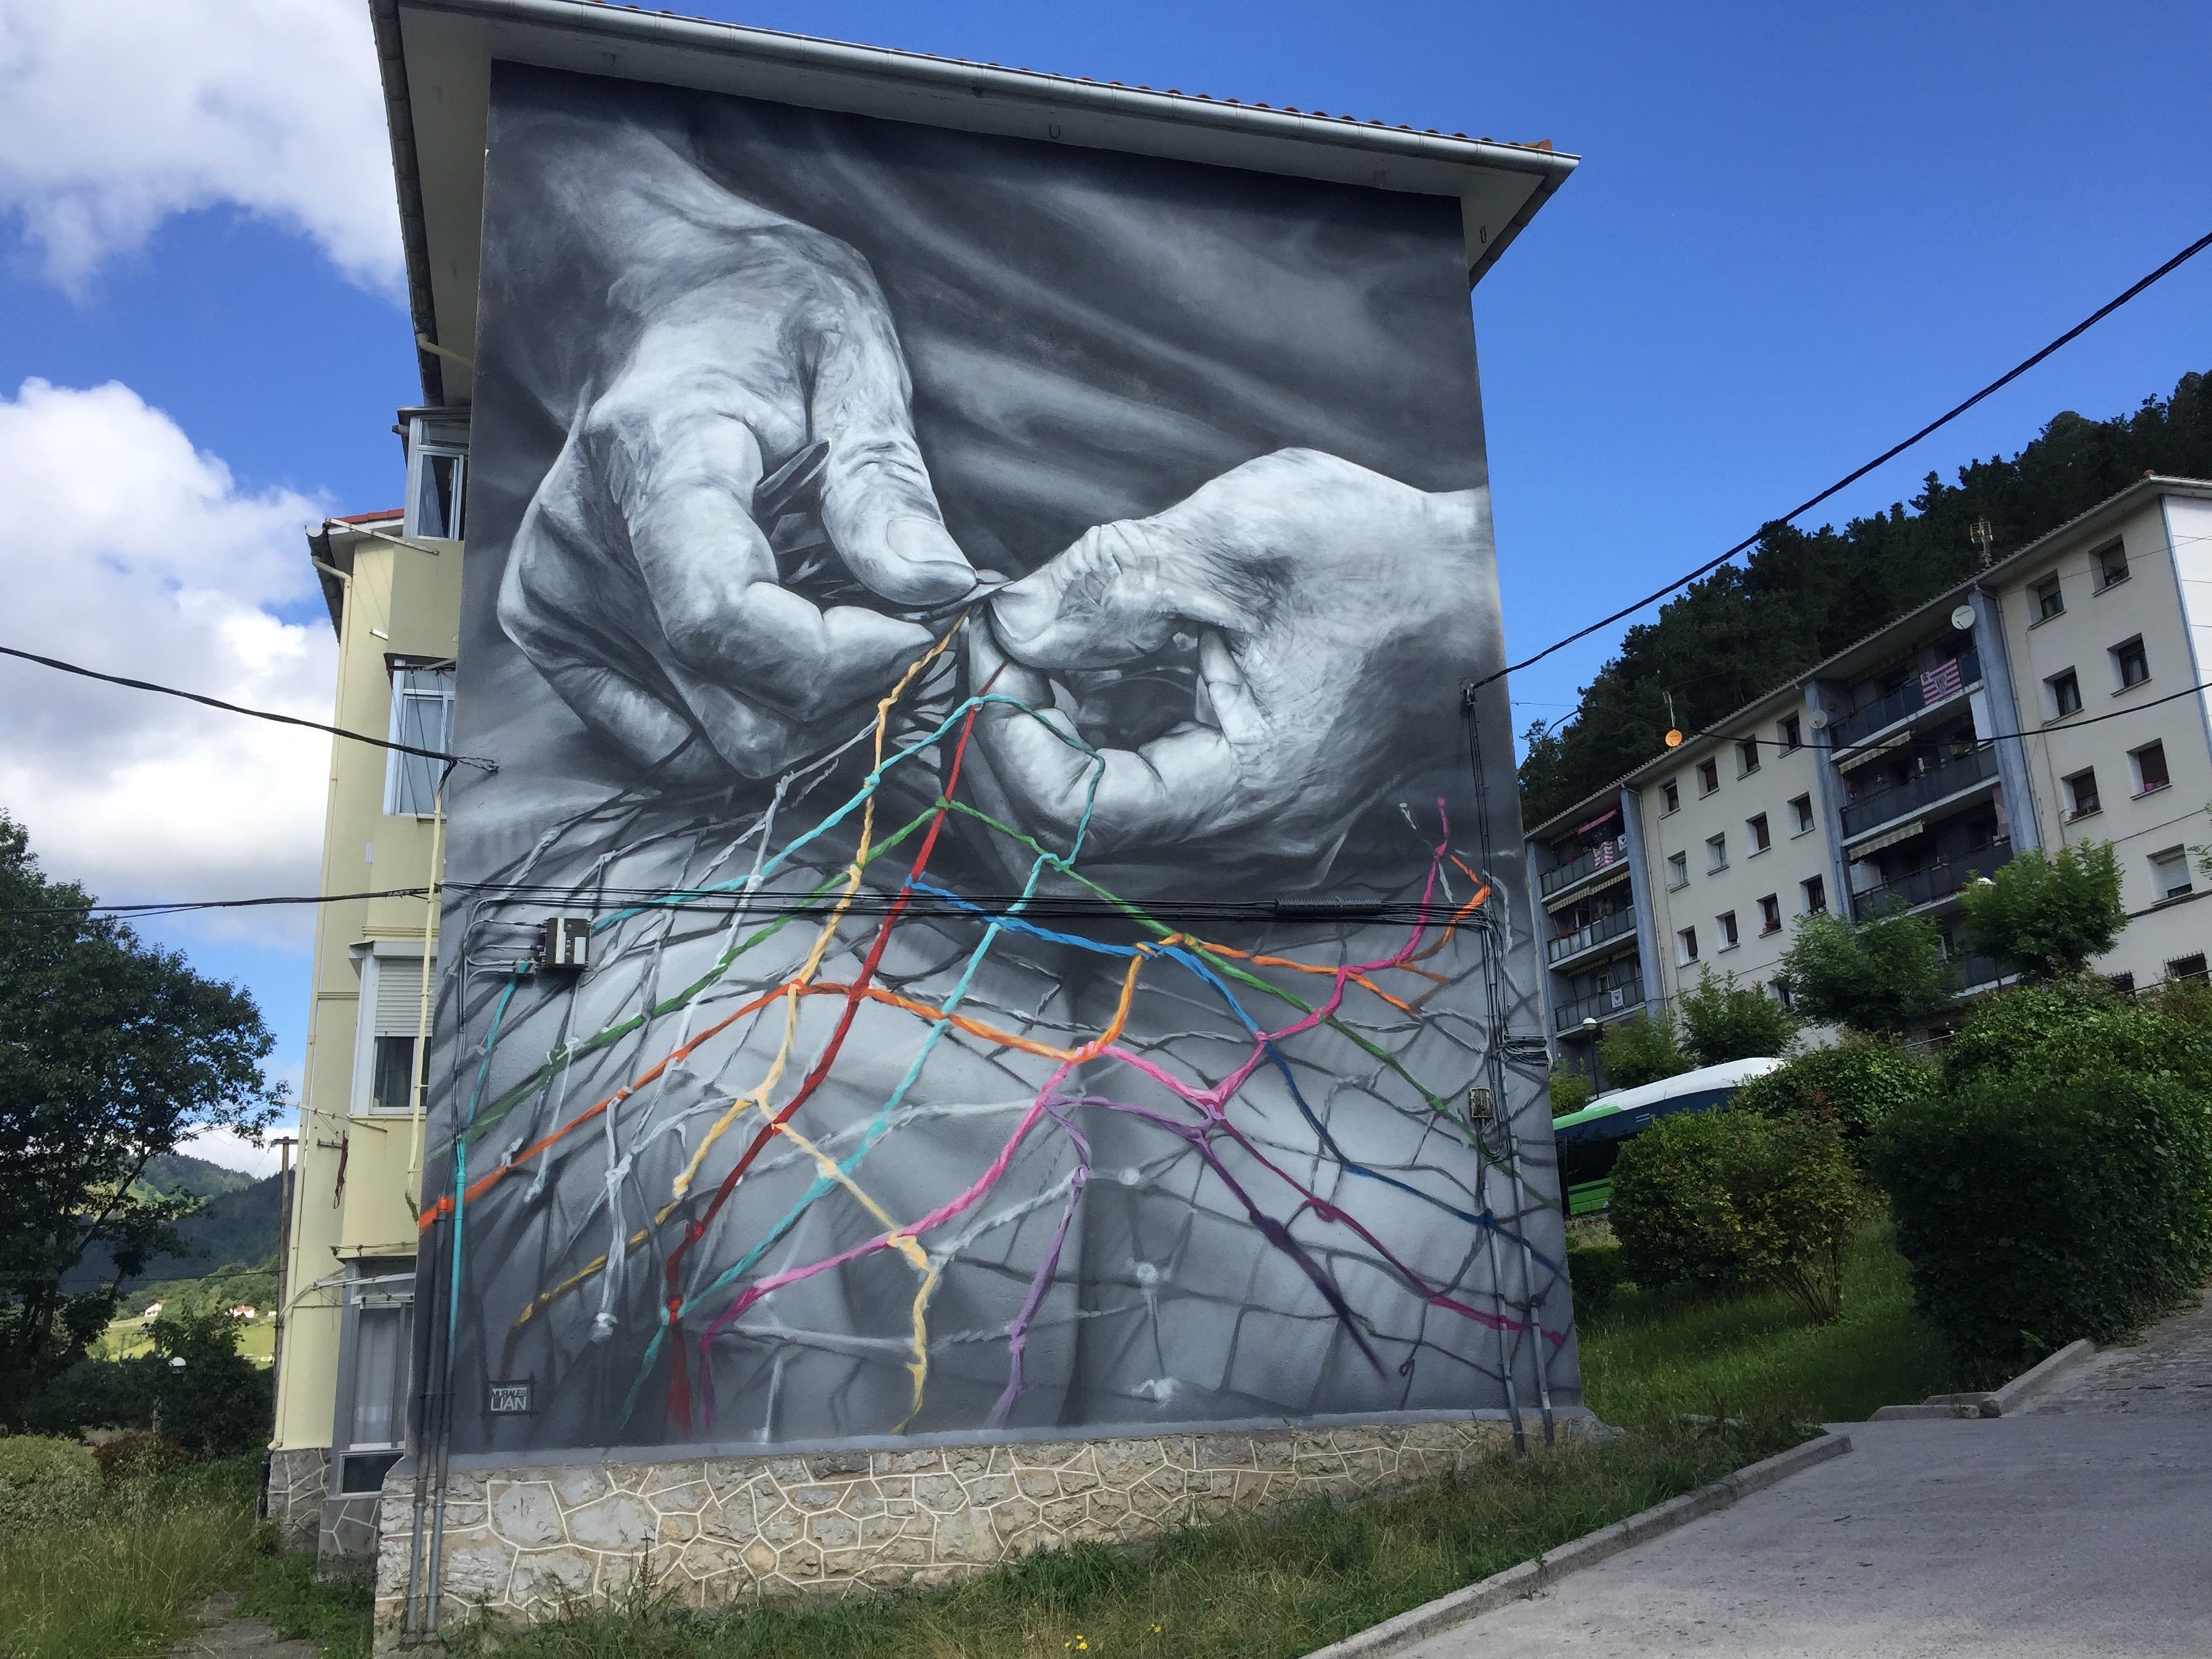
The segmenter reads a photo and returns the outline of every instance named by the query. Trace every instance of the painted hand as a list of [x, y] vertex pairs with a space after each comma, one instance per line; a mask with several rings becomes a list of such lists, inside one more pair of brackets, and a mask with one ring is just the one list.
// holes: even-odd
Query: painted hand
[[910, 381], [883, 297], [865, 260], [843, 241], [735, 201], [657, 266], [641, 249], [638, 283], [664, 289], [641, 303], [641, 332], [603, 390], [584, 406], [523, 519], [501, 586], [501, 624], [581, 720], [635, 759], [680, 775], [769, 775], [842, 735], [929, 644], [933, 633], [912, 617], [968, 595], [976, 578], [943, 523], [909, 420]]
[[[1018, 823], [1063, 848], [1088, 811], [1085, 852], [1109, 861], [1185, 862], [1201, 844], [1218, 850], [1193, 870], [1252, 860], [1318, 873], [1334, 855], [1354, 816], [1404, 780], [1446, 763], [1462, 680], [1474, 667], [1493, 597], [1483, 550], [1484, 491], [1430, 494], [1317, 451], [1286, 450], [1239, 465], [1158, 516], [1100, 526], [991, 601], [989, 629], [969, 628], [974, 680], [1045, 711], [1040, 718], [1000, 702], [986, 708], [975, 728], [986, 783]], [[1181, 653], [1196, 658], [1192, 703], [1152, 722], [1158, 734], [1118, 748], [1111, 721], [1086, 719], [1085, 688]]]

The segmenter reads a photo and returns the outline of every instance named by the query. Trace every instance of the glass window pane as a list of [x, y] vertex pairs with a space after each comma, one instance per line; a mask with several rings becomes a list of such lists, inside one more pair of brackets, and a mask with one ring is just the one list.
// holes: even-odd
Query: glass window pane
[[375, 1038], [372, 1094], [374, 1110], [386, 1112], [410, 1112], [413, 1109], [413, 1060], [416, 1039], [405, 1036], [379, 1036]]
[[404, 1373], [408, 1358], [407, 1329], [410, 1309], [402, 1304], [359, 1308], [356, 1332], [352, 1419], [349, 1445], [393, 1445], [399, 1443], [404, 1429]]

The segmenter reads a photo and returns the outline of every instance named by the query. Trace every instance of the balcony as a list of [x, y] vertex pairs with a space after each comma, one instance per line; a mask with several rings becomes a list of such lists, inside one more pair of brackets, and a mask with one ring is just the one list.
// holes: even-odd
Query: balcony
[[1862, 798], [1841, 808], [1844, 836], [1848, 840], [1910, 814], [1929, 804], [1972, 788], [1996, 777], [1998, 767], [1993, 746], [1985, 745], [1936, 767], [1905, 783]]
[[[1915, 675], [1899, 690], [1871, 705], [1836, 717], [1828, 729], [1831, 746], [1841, 750], [1929, 706], [1923, 695], [1922, 677]], [[1971, 648], [1960, 651], [1956, 656], [1962, 690], [1979, 682], [1982, 676], [1977, 652]]]
[[1625, 836], [1601, 842], [1572, 861], [1542, 874], [1539, 878], [1540, 896], [1546, 901], [1602, 871], [1626, 872]]
[[1585, 1019], [1595, 1018], [1601, 1022], [1640, 1010], [1644, 1005], [1645, 994], [1639, 976], [1623, 984], [1557, 1006], [1554, 1012], [1554, 1030], [1562, 1032], [1579, 1029]]
[[1953, 975], [1954, 989], [1963, 992], [1990, 987], [2012, 976], [2012, 971], [2003, 967], [1993, 958], [1978, 953], [1958, 953], [1948, 957], [1947, 962]]
[[1896, 901], [1908, 908], [1916, 908], [1952, 896], [1974, 878], [1992, 872], [2012, 857], [2012, 842], [2008, 838], [1998, 839], [1884, 884], [1851, 896], [1853, 916], [1862, 921], [1881, 913]]
[[1553, 939], [1547, 944], [1547, 962], [1550, 966], [1633, 933], [1637, 923], [1633, 907], [1626, 907], [1573, 931]]

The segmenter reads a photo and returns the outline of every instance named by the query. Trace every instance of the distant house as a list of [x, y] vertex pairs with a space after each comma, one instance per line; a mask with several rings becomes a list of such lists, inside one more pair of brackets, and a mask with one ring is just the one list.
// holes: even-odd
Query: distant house
[[149, 1304], [142, 1313], [141, 1317], [142, 1322], [150, 1323], [161, 1314], [166, 1305], [165, 1302], [156, 1301]]
[[240, 1304], [233, 1306], [228, 1310], [228, 1314], [234, 1318], [251, 1322], [258, 1316], [258, 1310], [251, 1305]]

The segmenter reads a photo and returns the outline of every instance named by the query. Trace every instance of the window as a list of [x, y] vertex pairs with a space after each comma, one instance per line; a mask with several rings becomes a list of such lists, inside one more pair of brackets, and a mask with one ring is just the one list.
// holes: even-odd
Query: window
[[2130, 572], [2124, 544], [2116, 542], [2093, 555], [2091, 562], [2095, 574], [2097, 590], [2100, 592], [2128, 579]]
[[2185, 895], [2192, 890], [2192, 882], [2186, 847], [2177, 847], [2150, 855], [2149, 861], [2155, 898], [2161, 902]]
[[2136, 989], [2135, 974], [2130, 971], [2108, 975], [2108, 981], [2115, 991], [2123, 995], [2132, 996]]
[[2048, 620], [2063, 613], [2064, 605], [2059, 579], [2054, 574], [2030, 586], [2031, 605], [2033, 613], [2031, 624]]
[[1824, 914], [1827, 907], [1823, 878], [1816, 875], [1800, 883], [1803, 909], [1806, 914]]
[[1675, 781], [1669, 781], [1663, 785], [1662, 789], [1663, 805], [1662, 814], [1673, 814], [1680, 810], [1679, 782]]
[[403, 530], [407, 536], [429, 539], [459, 540], [464, 538], [467, 452], [469, 430], [465, 413], [460, 419], [419, 416], [410, 417], [408, 447], [409, 485]]
[[2170, 776], [2161, 742], [2154, 742], [2130, 753], [2137, 780], [2139, 793], [2148, 793], [2170, 787]]
[[2197, 953], [2171, 960], [2165, 964], [2168, 980], [2184, 980], [2204, 982], [2208, 977], [2206, 956], [2203, 953]]
[[1761, 915], [1761, 935], [1771, 934], [1779, 931], [1783, 925], [1778, 895], [1768, 895], [1759, 900]]
[[1746, 820], [1753, 854], [1766, 852], [1771, 845], [1771, 836], [1767, 816], [1762, 812]]
[[1722, 950], [1735, 948], [1740, 941], [1735, 912], [1729, 911], [1715, 918], [1723, 943]]
[[400, 1455], [406, 1431], [406, 1406], [410, 1356], [414, 1273], [411, 1264], [402, 1261], [359, 1263], [358, 1275], [348, 1284], [344, 1325], [342, 1331], [340, 1443], [337, 1487], [341, 1492], [374, 1492]]
[[1686, 964], [1696, 961], [1698, 957], [1698, 948], [1695, 927], [1692, 927], [1680, 930], [1677, 934], [1678, 945], [1678, 964]]
[[[429, 750], [446, 751], [450, 749], [453, 678], [452, 665], [401, 665], [392, 668], [389, 740]], [[425, 756], [394, 750], [388, 751], [384, 811], [388, 814], [426, 817], [434, 815], [445, 763]]]
[[1719, 779], [1717, 761], [1709, 759], [1698, 763], [1697, 771], [1701, 795], [1709, 794], [1717, 790]]
[[1729, 862], [1724, 833], [1707, 837], [1705, 843], [1708, 859], [1707, 868], [1709, 873], [1725, 869]]
[[2069, 802], [2069, 818], [2076, 819], [2100, 811], [2100, 803], [2094, 769], [2087, 769], [2063, 780]]
[[1791, 799], [1789, 804], [1793, 823], [1793, 835], [1802, 835], [1810, 832], [1815, 825], [1810, 795], [1802, 795]]
[[2077, 674], [2069, 669], [2045, 680], [2051, 718], [2063, 718], [2078, 711], [2082, 707]]
[[1801, 716], [1793, 714], [1783, 718], [1778, 724], [1778, 736], [1780, 748], [1785, 752], [1792, 751], [1802, 746]]
[[1753, 738], [1739, 740], [1737, 744], [1740, 776], [1758, 771], [1761, 763], [1758, 741]]
[[2112, 648], [2111, 654], [2119, 690], [2125, 690], [2147, 681], [2150, 675], [2146, 653], [2141, 637], [2137, 636]]
[[1668, 889], [1673, 891], [1688, 884], [1686, 853], [1677, 853], [1668, 856], [1667, 861]]
[[[356, 1052], [354, 1113], [413, 1113], [416, 1085], [428, 1067], [417, 1060], [417, 1036], [422, 1027], [422, 963], [420, 957], [371, 956], [362, 962], [359, 1048]], [[432, 958], [432, 990], [434, 996], [436, 963]]]

